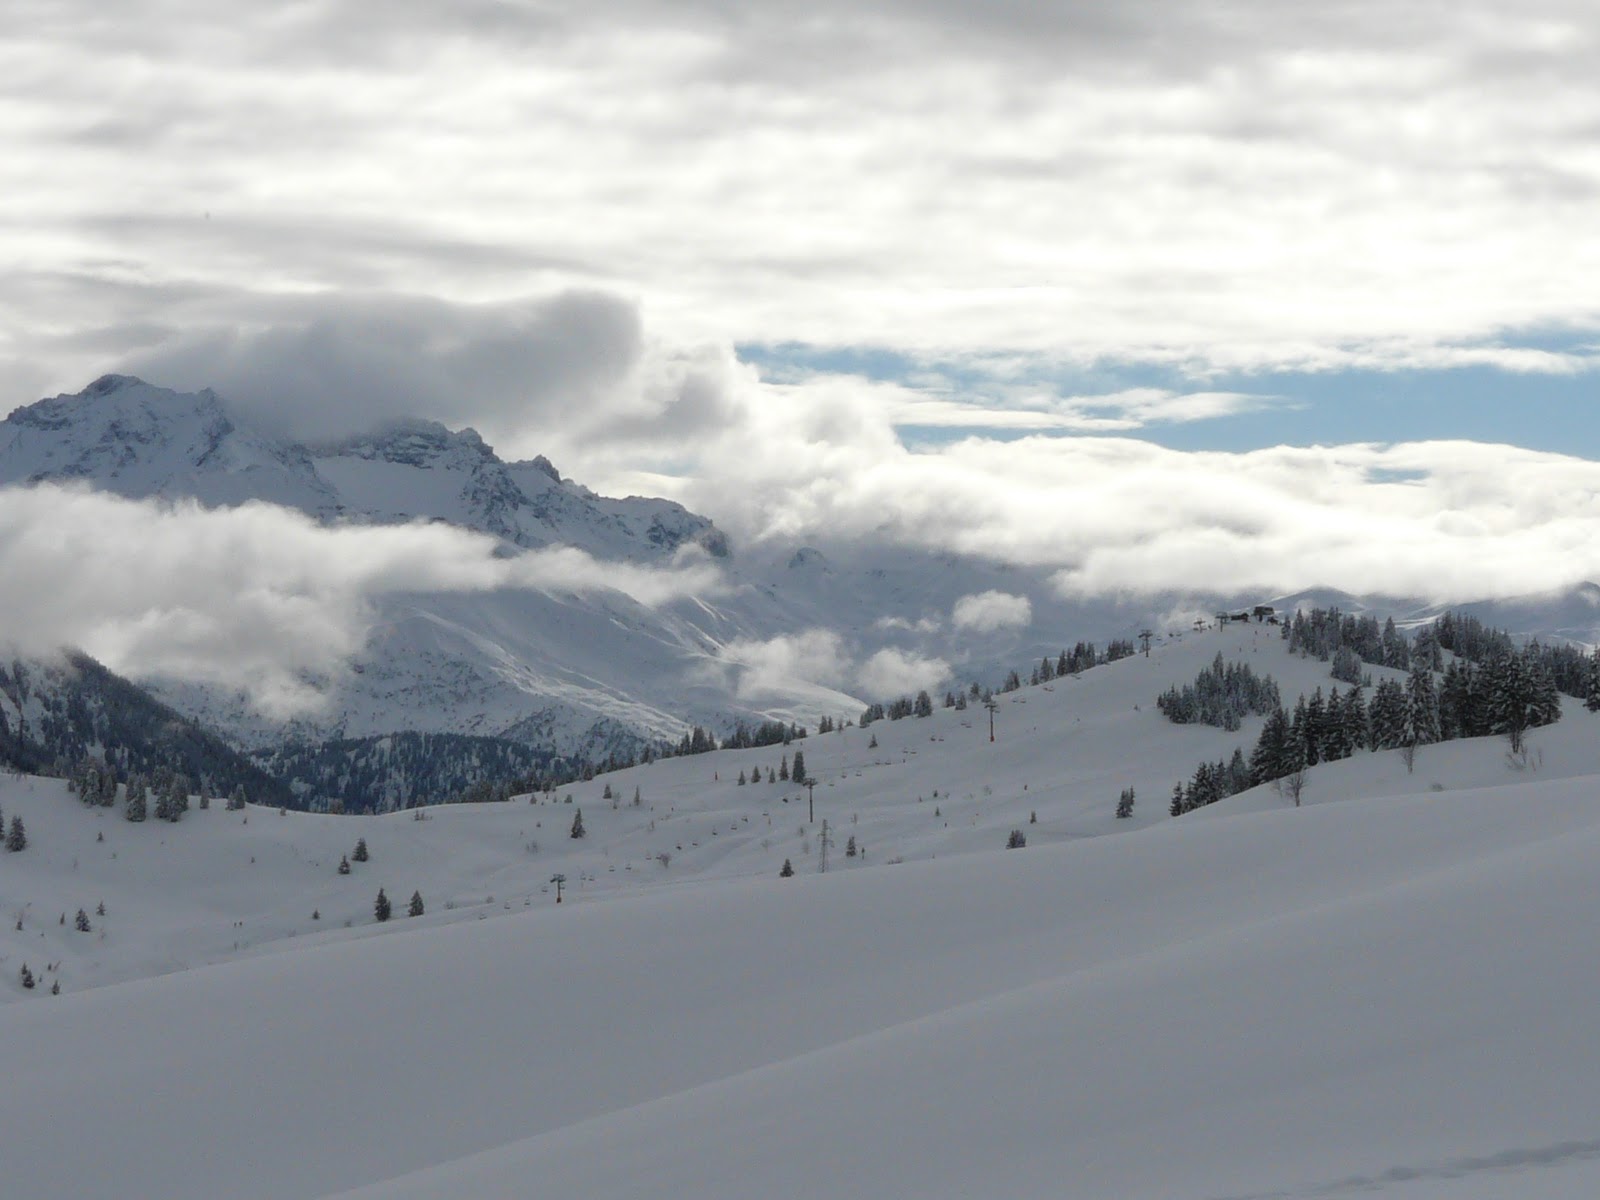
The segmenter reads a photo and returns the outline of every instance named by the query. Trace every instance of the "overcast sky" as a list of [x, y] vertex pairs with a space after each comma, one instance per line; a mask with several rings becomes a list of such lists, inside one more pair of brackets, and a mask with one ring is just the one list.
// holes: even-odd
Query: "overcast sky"
[[[592, 487], [678, 496], [741, 535], [868, 533], [1061, 565], [1073, 587], [1172, 586], [1176, 571], [1256, 574], [1268, 546], [1281, 583], [1403, 589], [1459, 575], [1468, 590], [1507, 570], [1540, 582], [1600, 574], [1600, 546], [1589, 532], [1596, 474], [1600, 438], [1600, 19], [1591, 0], [1326, 0], [1318, 5], [1217, 0], [906, 0], [526, 2], [522, 0], [308, 0], [288, 6], [193, 0], [0, 0], [0, 408], [79, 388], [109, 369], [180, 387], [214, 386], [239, 407], [302, 437], [334, 437], [401, 414], [474, 425], [508, 458], [542, 453]], [[1348, 543], [1392, 532], [1405, 556], [1346, 564], [1351, 579], [1310, 578], [1329, 530]], [[1131, 510], [1144, 557], [1129, 554]], [[1466, 442], [1522, 446], [1511, 457]]]

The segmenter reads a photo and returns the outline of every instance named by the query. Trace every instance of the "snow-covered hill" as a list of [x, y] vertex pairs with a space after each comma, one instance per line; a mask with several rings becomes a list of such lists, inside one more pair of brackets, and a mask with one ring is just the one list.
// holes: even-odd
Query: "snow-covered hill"
[[[151, 1197], [741, 1196], [1292, 1197], [1375, 1193], [1406, 1198], [1589, 1195], [1600, 1182], [1592, 1024], [1600, 812], [1594, 808], [1593, 716], [1574, 704], [1513, 763], [1499, 738], [1422, 747], [1411, 771], [1393, 751], [1313, 767], [1300, 809], [1263, 787], [1173, 821], [1164, 815], [1171, 784], [1255, 737], [1260, 717], [1236, 732], [1167, 723], [1152, 701], [1221, 653], [1277, 678], [1286, 699], [1327, 683], [1327, 664], [1290, 655], [1272, 630], [1254, 625], [1183, 636], [1142, 655], [999, 697], [993, 743], [981, 707], [871, 725], [773, 747], [666, 760], [514, 803], [355, 819], [213, 806], [171, 826], [82, 807], [53, 780], [0, 782], [0, 809], [27, 822], [29, 848], [3, 858], [0, 1123], [7, 1131], [6, 1181], [20, 1195]], [[793, 783], [737, 783], [800, 752], [815, 779], [815, 815]], [[1137, 790], [1134, 818], [1113, 817], [1119, 790]], [[379, 886], [396, 904], [391, 922], [371, 918]], [[823, 820], [833, 834], [827, 874], [819, 873]], [[39, 974], [32, 993], [16, 984], [22, 960]], [[371, 856], [337, 873], [359, 837]], [[428, 912], [402, 916], [414, 889]]]

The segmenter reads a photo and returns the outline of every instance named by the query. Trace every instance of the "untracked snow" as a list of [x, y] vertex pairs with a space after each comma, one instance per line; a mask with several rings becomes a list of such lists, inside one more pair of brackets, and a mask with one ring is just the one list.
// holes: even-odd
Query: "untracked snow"
[[[1000, 699], [995, 743], [977, 706], [767, 748], [658, 762], [535, 799], [370, 818], [192, 809], [176, 826], [83, 807], [55, 780], [0, 783], [0, 807], [27, 822], [29, 848], [0, 856], [0, 1046], [5, 1195], [88, 1197], [842, 1197], [1278, 1198], [1384, 1194], [1407, 1200], [1600, 1195], [1600, 1053], [1592, 1033], [1600, 988], [1600, 809], [1594, 803], [1593, 716], [1575, 705], [1514, 765], [1498, 739], [1422, 747], [1410, 774], [1395, 751], [1314, 767], [1300, 808], [1261, 788], [1173, 821], [1164, 814], [1172, 783], [1255, 738], [1259, 717], [1238, 733], [1166, 723], [1152, 701], [1222, 651], [1278, 678], [1286, 699], [1327, 681], [1327, 665], [1289, 655], [1273, 630], [1213, 632]], [[736, 783], [800, 750], [816, 779], [814, 824], [794, 783]], [[108, 913], [80, 934], [72, 914], [103, 899]], [[1132, 821], [1111, 815], [1125, 786], [1138, 792]], [[382, 885], [396, 917], [375, 924], [371, 901]], [[834, 833], [827, 875], [818, 874], [822, 820]], [[335, 871], [361, 837], [371, 860]], [[426, 916], [403, 917], [412, 890], [426, 897]], [[41, 981], [31, 993], [16, 984], [24, 960]], [[587, 835], [567, 836], [580, 807]], [[557, 908], [551, 875], [569, 880]], [[1002, 850], [1013, 827], [1029, 844]]]

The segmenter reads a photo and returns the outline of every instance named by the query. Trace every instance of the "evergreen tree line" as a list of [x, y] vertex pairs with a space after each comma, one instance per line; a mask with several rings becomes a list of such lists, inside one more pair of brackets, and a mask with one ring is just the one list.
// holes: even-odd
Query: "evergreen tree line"
[[85, 759], [92, 758], [120, 781], [134, 775], [152, 777], [161, 772], [179, 772], [208, 795], [226, 794], [241, 785], [264, 803], [287, 804], [294, 799], [286, 787], [224, 741], [86, 655], [73, 652], [63, 667], [17, 660], [0, 663], [0, 767], [68, 779]]
[[1211, 665], [1200, 673], [1193, 684], [1170, 688], [1158, 697], [1157, 706], [1173, 723], [1184, 724], [1197, 723], [1211, 725], [1231, 731], [1239, 729], [1244, 715], [1268, 713], [1281, 704], [1278, 686], [1271, 677], [1256, 675], [1247, 664], [1225, 662], [1220, 651]]
[[1291, 650], [1332, 663], [1334, 678], [1347, 683], [1363, 682], [1358, 665], [1364, 663], [1408, 671], [1420, 657], [1435, 671], [1445, 670], [1445, 654], [1478, 666], [1521, 656], [1526, 667], [1546, 674], [1558, 692], [1588, 701], [1590, 695], [1600, 695], [1600, 660], [1572, 643], [1545, 644], [1536, 638], [1519, 648], [1509, 633], [1489, 626], [1471, 614], [1448, 612], [1416, 630], [1410, 638], [1397, 629], [1391, 617], [1380, 625], [1372, 616], [1354, 617], [1334, 609], [1301, 610], [1283, 628]]
[[1248, 761], [1238, 749], [1230, 761], [1201, 765], [1188, 785], [1176, 785], [1171, 812], [1176, 816], [1254, 786], [1291, 779], [1307, 768], [1369, 750], [1408, 749], [1464, 737], [1507, 736], [1513, 753], [1522, 751], [1526, 731], [1559, 721], [1561, 712], [1558, 694], [1538, 655], [1518, 652], [1491, 658], [1482, 665], [1452, 660], [1438, 678], [1422, 657], [1403, 682], [1387, 677], [1373, 688], [1370, 703], [1359, 684], [1299, 698], [1291, 712], [1280, 705], [1269, 714]]
[[807, 733], [804, 727], [794, 723], [787, 724], [774, 720], [766, 720], [753, 727], [741, 720], [736, 722], [733, 732], [721, 742], [721, 749], [745, 749], [776, 745], [789, 745], [792, 741], [805, 738]]
[[[1029, 686], [1035, 686], [1069, 674], [1074, 674], [1135, 654], [1133, 641], [1123, 639], [1110, 642], [1102, 653], [1094, 643], [1079, 641], [1070, 651], [1064, 650], [1054, 658], [1046, 656], [1029, 671]], [[902, 696], [886, 704], [880, 702], [867, 705], [857, 722], [864, 727], [875, 721], [932, 716], [933, 699], [925, 689], [914, 697]], [[996, 692], [1003, 695], [1024, 687], [1021, 671], [1014, 669], [1009, 671], [998, 689], [991, 689], [973, 680], [966, 689], [947, 690], [942, 703], [945, 708], [965, 711], [970, 700], [988, 702]]]
[[315, 807], [350, 813], [384, 812], [440, 803], [508, 799], [517, 780], [546, 773], [561, 760], [550, 751], [508, 738], [408, 731], [386, 735], [281, 746], [257, 752], [254, 757], [261, 766], [292, 789], [297, 799], [288, 807]]
[[[1182, 782], [1175, 785], [1169, 808], [1170, 815], [1179, 816], [1194, 809], [1208, 805], [1252, 786], [1250, 769], [1244, 758], [1242, 749], [1236, 748], [1231, 758], [1213, 763], [1203, 762], [1199, 765], [1187, 785]], [[1120, 801], [1117, 816], [1132, 815], [1132, 792], [1129, 788], [1125, 814]]]

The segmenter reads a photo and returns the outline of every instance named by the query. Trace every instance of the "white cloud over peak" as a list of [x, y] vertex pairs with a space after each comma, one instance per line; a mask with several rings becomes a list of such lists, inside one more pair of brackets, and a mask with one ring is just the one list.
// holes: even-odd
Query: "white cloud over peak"
[[1026, 597], [992, 590], [986, 592], [964, 596], [957, 600], [952, 611], [952, 624], [959, 629], [968, 629], [977, 632], [990, 632], [1003, 628], [1027, 626], [1032, 620], [1032, 605]]
[[566, 593], [616, 589], [649, 606], [686, 594], [712, 594], [719, 583], [715, 570], [703, 564], [672, 572], [597, 561], [577, 550], [561, 548], [498, 558], [494, 538], [439, 524], [323, 527], [298, 512], [264, 504], [209, 510], [194, 504], [128, 500], [97, 492], [45, 485], [0, 491], [0, 641], [16, 650], [41, 654], [76, 645], [120, 672], [166, 675], [245, 688], [264, 711], [284, 716], [314, 705], [319, 697], [307, 679], [324, 675], [360, 649], [373, 619], [372, 601], [400, 592], [466, 592], [526, 588]]
[[894, 647], [878, 650], [862, 664], [857, 673], [857, 682], [864, 695], [881, 699], [888, 699], [936, 688], [951, 676], [951, 665], [942, 658], [926, 657]]

